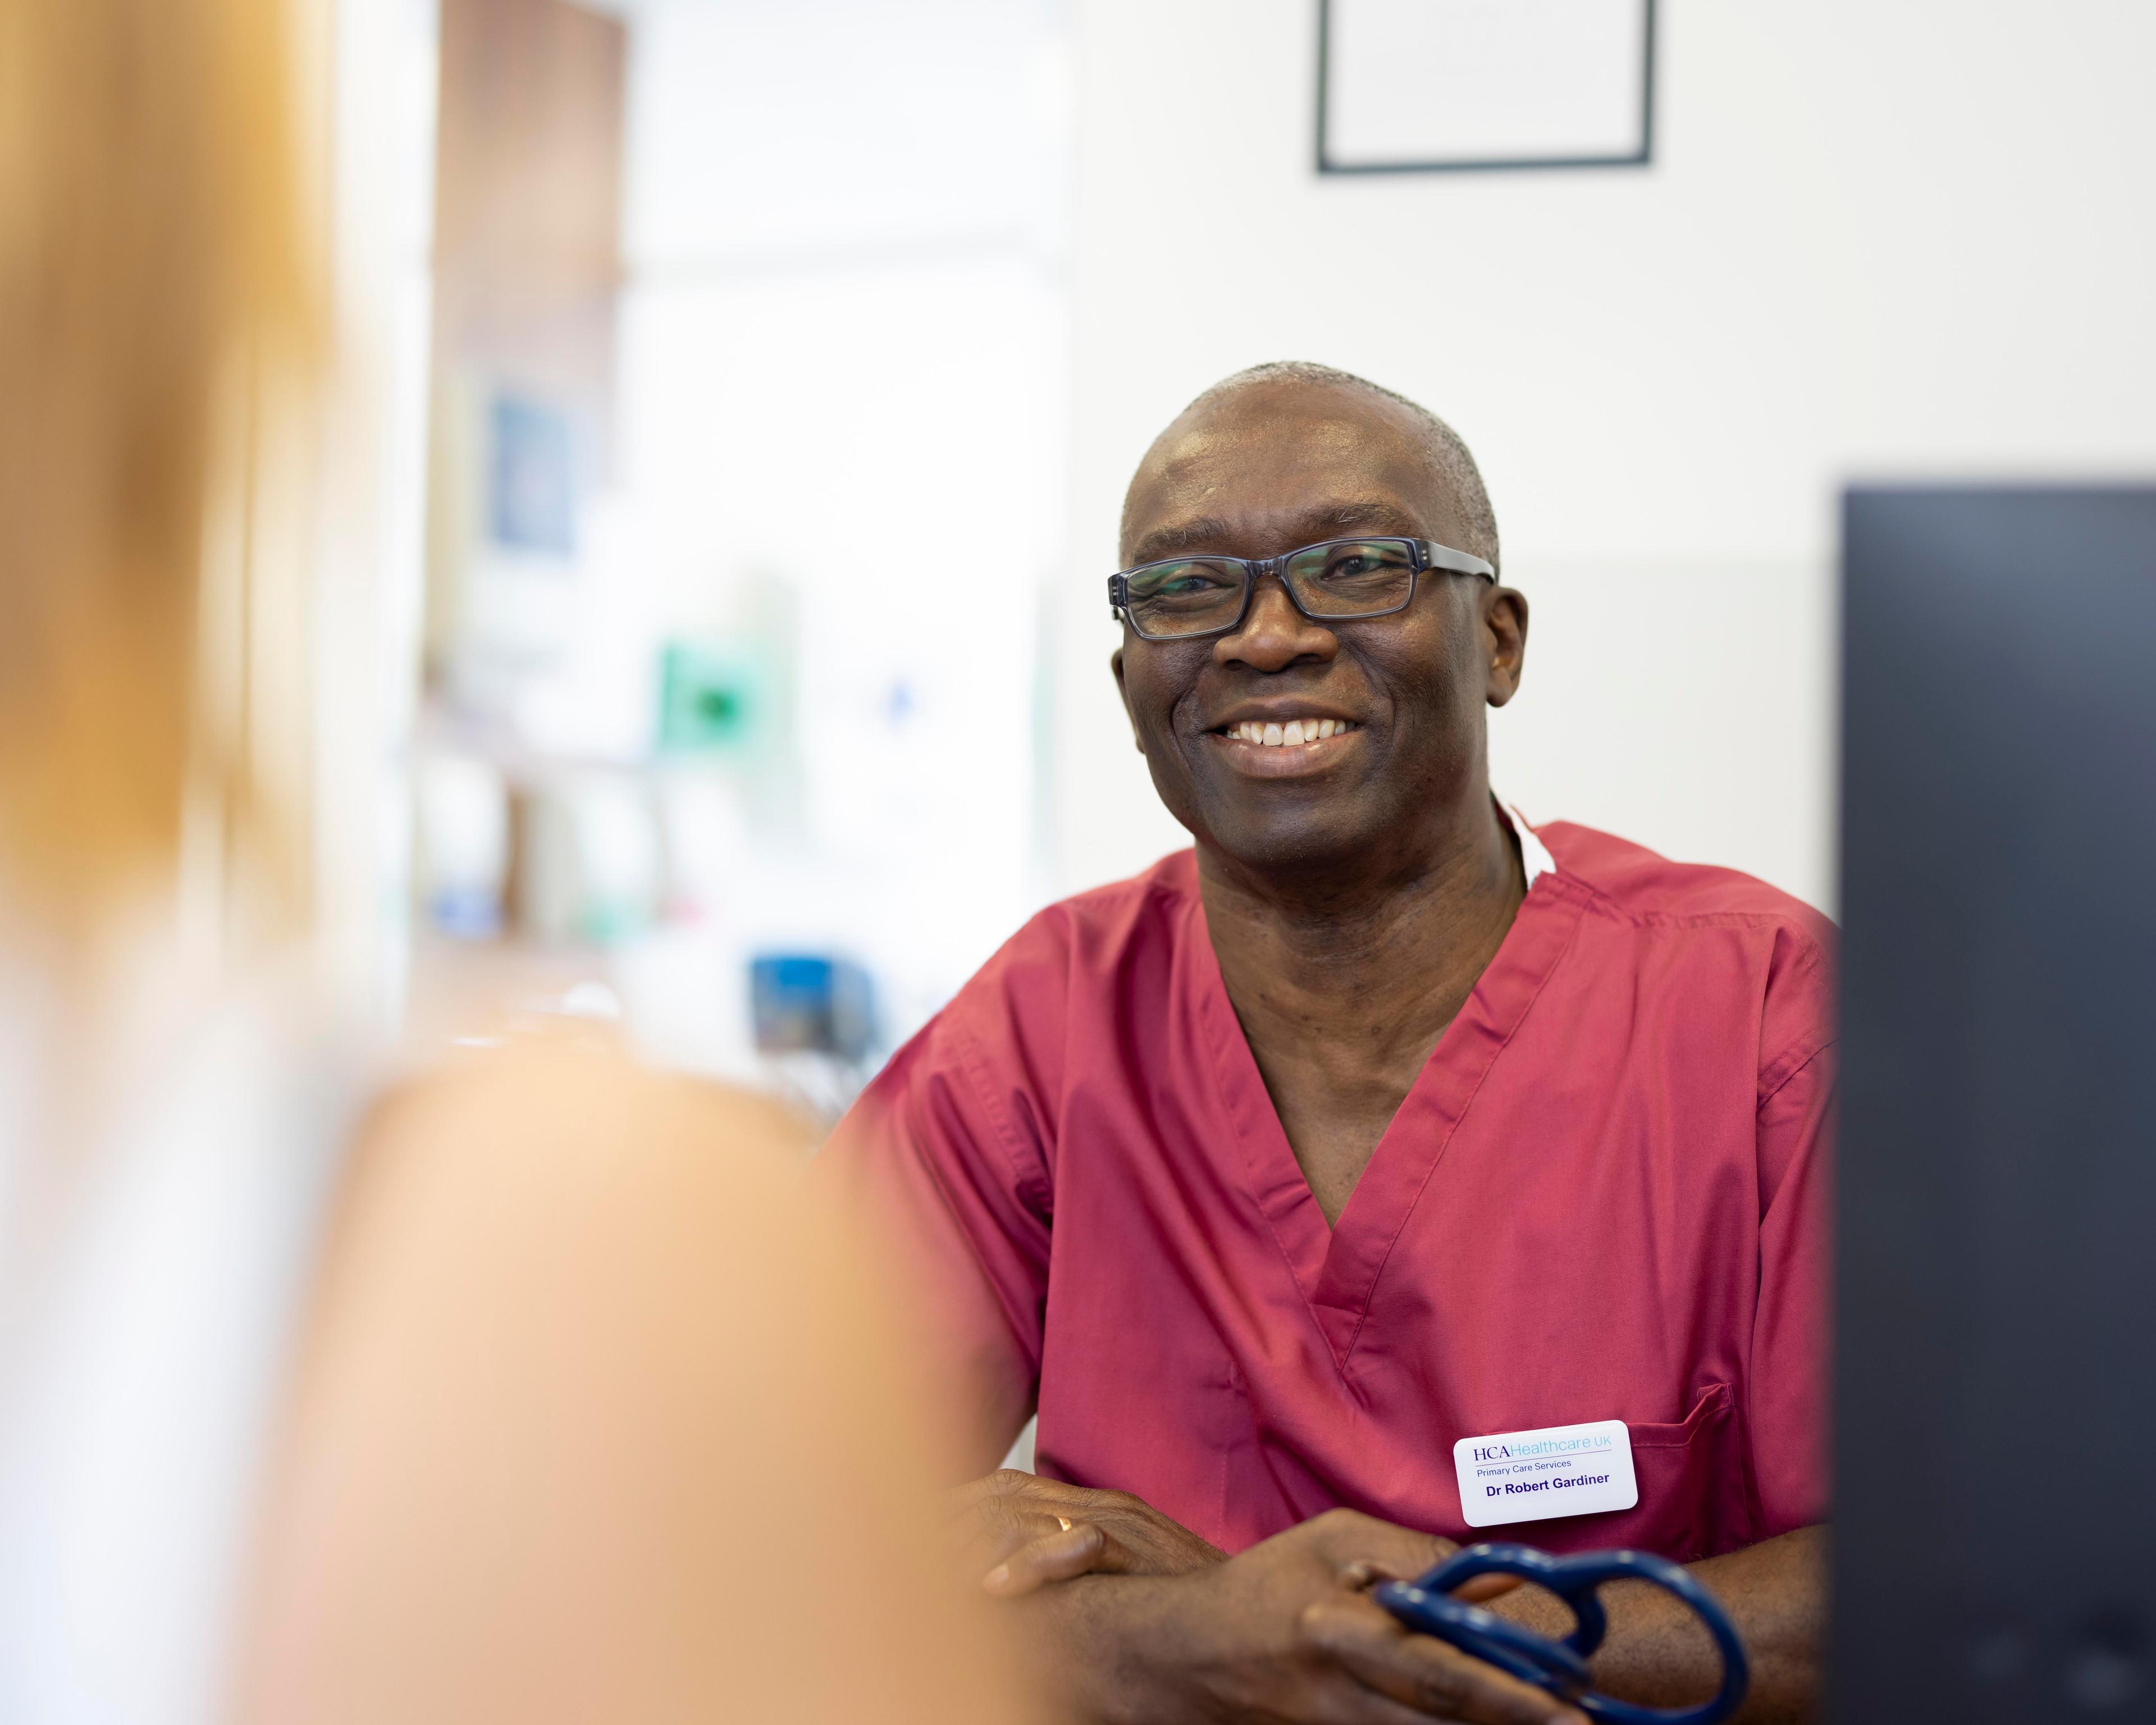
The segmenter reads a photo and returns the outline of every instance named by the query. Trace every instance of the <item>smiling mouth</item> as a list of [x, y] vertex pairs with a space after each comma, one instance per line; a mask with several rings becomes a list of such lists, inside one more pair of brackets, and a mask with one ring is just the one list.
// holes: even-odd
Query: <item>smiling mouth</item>
[[1316, 717], [1277, 721], [1246, 721], [1219, 728], [1214, 734], [1229, 740], [1267, 748], [1294, 747], [1317, 742], [1359, 728], [1348, 721]]

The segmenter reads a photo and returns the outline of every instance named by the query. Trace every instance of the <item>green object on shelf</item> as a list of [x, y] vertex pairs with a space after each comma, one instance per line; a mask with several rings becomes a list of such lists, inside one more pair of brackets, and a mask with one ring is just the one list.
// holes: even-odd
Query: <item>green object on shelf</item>
[[764, 668], [753, 655], [675, 641], [664, 648], [660, 748], [669, 753], [742, 752], [753, 746], [765, 728], [770, 681]]
[[651, 920], [644, 907], [629, 900], [617, 898], [598, 898], [583, 906], [577, 917], [577, 933], [581, 938], [601, 945], [616, 944], [644, 932]]

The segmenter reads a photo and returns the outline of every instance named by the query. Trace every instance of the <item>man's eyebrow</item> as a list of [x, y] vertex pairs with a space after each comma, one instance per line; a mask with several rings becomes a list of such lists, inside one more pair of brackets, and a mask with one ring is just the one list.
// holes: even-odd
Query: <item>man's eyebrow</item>
[[[1376, 498], [1322, 502], [1294, 516], [1296, 531], [1289, 536], [1298, 546], [1357, 531], [1420, 536], [1422, 528], [1396, 503]], [[1132, 567], [1193, 552], [1221, 554], [1224, 545], [1233, 542], [1234, 530], [1220, 517], [1202, 517], [1167, 525], [1146, 535], [1134, 547]]]
[[1218, 552], [1219, 547], [1230, 538], [1232, 531], [1225, 521], [1215, 517], [1202, 517], [1170, 525], [1147, 534], [1134, 548], [1133, 566], [1171, 557], [1184, 552], [1209, 550]]
[[1374, 499], [1332, 503], [1315, 511], [1305, 519], [1312, 529], [1330, 532], [1380, 531], [1391, 535], [1420, 536], [1423, 529], [1396, 503]]

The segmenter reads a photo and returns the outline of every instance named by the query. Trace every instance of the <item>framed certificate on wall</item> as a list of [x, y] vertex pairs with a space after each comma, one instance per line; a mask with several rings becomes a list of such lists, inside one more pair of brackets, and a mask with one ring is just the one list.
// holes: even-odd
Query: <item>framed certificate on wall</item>
[[1322, 174], [1644, 166], [1650, 161], [1656, 0], [1319, 0], [1317, 167]]

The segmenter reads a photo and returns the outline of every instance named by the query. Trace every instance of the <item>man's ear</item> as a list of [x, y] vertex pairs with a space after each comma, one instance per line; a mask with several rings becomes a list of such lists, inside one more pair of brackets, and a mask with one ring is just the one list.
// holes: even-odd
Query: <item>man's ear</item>
[[1482, 614], [1488, 657], [1485, 696], [1491, 707], [1502, 707], [1516, 695], [1522, 676], [1528, 625], [1528, 604], [1523, 594], [1503, 586], [1492, 586], [1484, 595]]
[[1125, 677], [1123, 649], [1119, 646], [1111, 653], [1111, 669], [1126, 713], [1127, 721], [1131, 724], [1134, 745], [1141, 754], [1144, 753], [1143, 744], [1130, 709], [1128, 695]]

